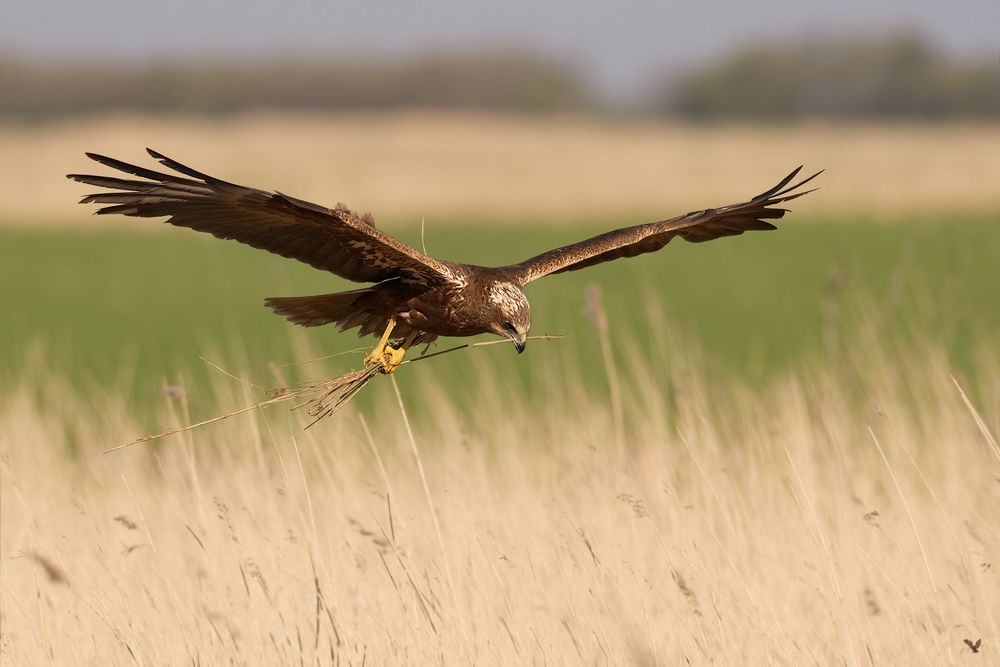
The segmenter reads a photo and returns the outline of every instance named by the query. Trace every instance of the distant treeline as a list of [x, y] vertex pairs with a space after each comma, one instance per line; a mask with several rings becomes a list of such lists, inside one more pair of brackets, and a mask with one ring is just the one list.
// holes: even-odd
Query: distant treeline
[[[565, 110], [622, 111], [590, 87], [583, 72], [533, 53], [502, 50], [390, 60], [295, 59], [178, 61], [136, 66], [105, 61], [46, 64], [0, 56], [0, 117], [30, 119], [117, 110], [218, 114], [250, 110], [359, 110], [415, 107], [533, 112]], [[695, 119], [777, 120], [807, 117], [846, 118], [1000, 118], [1000, 63], [961, 61], [946, 57], [917, 36], [899, 35], [863, 39], [844, 39], [746, 47], [720, 61], [650, 84], [643, 101], [629, 107], [641, 112]]]
[[483, 52], [399, 60], [319, 60], [283, 59], [254, 61], [217, 59], [160, 63], [139, 67], [102, 62], [50, 65], [0, 57], [0, 116], [42, 117], [115, 110], [217, 114], [248, 110], [340, 110], [418, 107], [528, 111], [592, 107], [587, 88], [575, 72], [536, 56], [518, 52]]
[[907, 35], [888, 37], [853, 40], [823, 40], [791, 45], [765, 45], [750, 47], [734, 53], [718, 63], [698, 69], [662, 85], [655, 108], [661, 112], [697, 119], [730, 118], [773, 120], [801, 117], [857, 118], [919, 118], [990, 117], [1000, 120], [1000, 62], [964, 62], [946, 58], [922, 39]]

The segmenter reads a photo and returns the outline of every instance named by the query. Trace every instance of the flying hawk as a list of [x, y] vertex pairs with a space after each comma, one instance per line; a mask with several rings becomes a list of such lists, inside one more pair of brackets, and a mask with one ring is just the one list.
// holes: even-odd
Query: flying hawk
[[745, 202], [693, 212], [669, 219], [615, 230], [503, 267], [483, 267], [435, 259], [378, 230], [370, 213], [359, 214], [340, 204], [331, 209], [283, 194], [241, 186], [196, 171], [148, 148], [148, 154], [175, 173], [163, 173], [93, 153], [86, 155], [100, 164], [139, 178], [70, 174], [69, 179], [110, 190], [84, 197], [80, 202], [103, 204], [95, 213], [145, 217], [165, 217], [170, 224], [208, 233], [303, 262], [352, 281], [375, 284], [351, 291], [312, 296], [267, 298], [264, 304], [297, 325], [310, 327], [336, 323], [342, 331], [358, 328], [358, 336], [379, 335], [380, 341], [364, 362], [379, 364], [382, 372], [391, 373], [399, 366], [407, 349], [417, 340], [429, 342], [440, 336], [470, 336], [489, 332], [511, 340], [519, 352], [523, 352], [530, 324], [530, 306], [523, 290], [528, 283], [550, 274], [580, 269], [611, 260], [657, 251], [675, 237], [696, 243], [750, 231], [777, 229], [770, 221], [780, 219], [787, 210], [776, 206], [808, 193], [800, 189], [819, 173], [792, 184], [802, 167], [796, 169], [769, 190]]

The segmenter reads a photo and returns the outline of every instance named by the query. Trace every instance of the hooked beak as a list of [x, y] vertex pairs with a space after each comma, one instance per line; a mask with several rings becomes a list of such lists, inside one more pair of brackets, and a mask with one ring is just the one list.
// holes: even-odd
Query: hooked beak
[[506, 334], [509, 339], [514, 345], [519, 354], [523, 352], [526, 346], [526, 335], [516, 332], [511, 331]]

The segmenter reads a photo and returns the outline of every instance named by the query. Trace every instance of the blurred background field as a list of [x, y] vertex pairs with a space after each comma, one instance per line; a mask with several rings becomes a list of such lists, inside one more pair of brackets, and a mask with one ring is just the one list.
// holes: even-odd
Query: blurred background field
[[[89, 190], [62, 177], [66, 172], [102, 171], [81, 154], [93, 149], [144, 164], [144, 143], [229, 180], [275, 189], [330, 205], [340, 201], [375, 214], [378, 225], [439, 257], [487, 265], [510, 263], [602, 231], [746, 198], [766, 188], [799, 162], [825, 169], [818, 191], [799, 201], [779, 231], [700, 245], [675, 243], [660, 253], [549, 279], [531, 287], [534, 332], [569, 334], [558, 345], [576, 351], [583, 365], [597, 353], [596, 339], [583, 310], [587, 286], [601, 285], [616, 326], [640, 343], [649, 339], [648, 310], [662, 311], [720, 369], [757, 383], [798, 364], [817, 363], [843, 346], [864, 344], [842, 332], [874, 312], [877, 333], [899, 340], [931, 339], [943, 347], [962, 371], [971, 372], [970, 349], [994, 339], [1000, 319], [996, 267], [1000, 261], [1000, 191], [987, 181], [1000, 170], [1000, 126], [984, 123], [902, 124], [811, 121], [780, 125], [663, 123], [649, 120], [558, 115], [539, 117], [424, 112], [341, 115], [255, 114], [212, 119], [117, 115], [8, 126], [1, 133], [9, 149], [0, 214], [4, 254], [2, 298], [18, 313], [0, 333], [0, 373], [10, 380], [40, 358], [75, 380], [103, 381], [124, 374], [137, 384], [133, 395], [140, 404], [155, 400], [161, 384], [185, 378], [196, 389], [210, 371], [198, 356], [266, 376], [268, 364], [292, 361], [292, 347], [306, 345], [319, 356], [369, 344], [330, 329], [298, 331], [261, 306], [265, 297], [349, 290], [348, 282], [264, 253], [146, 220], [96, 217], [75, 202]], [[527, 382], [530, 363], [551, 352], [539, 344], [523, 359], [508, 358], [512, 382]], [[442, 359], [441, 374], [461, 378], [462, 362]], [[502, 355], [511, 351], [496, 347], [483, 354]]]
[[122, 230], [132, 221], [91, 219], [88, 210], [75, 205], [84, 190], [61, 177], [67, 172], [100, 169], [84, 157], [84, 150], [104, 153], [135, 162], [144, 162], [146, 145], [225, 179], [276, 190], [331, 205], [339, 201], [373, 212], [378, 223], [391, 229], [414, 229], [423, 218], [430, 227], [535, 224], [580, 226], [636, 224], [757, 194], [799, 164], [826, 169], [818, 192], [798, 212], [849, 220], [887, 222], [938, 219], [946, 223], [957, 213], [1000, 211], [1000, 194], [991, 175], [1000, 172], [1000, 125], [980, 121], [935, 123], [811, 120], [764, 125], [741, 122], [698, 124], [640, 118], [573, 115], [518, 116], [478, 113], [401, 111], [359, 114], [252, 113], [213, 118], [113, 115], [0, 126], [0, 137], [6, 157], [0, 171], [6, 186], [0, 197], [2, 225], [50, 225], [87, 229], [106, 224]]
[[[1000, 433], [1000, 80], [995, 35], [1000, 5], [982, 0], [851, 5], [778, 0], [768, 13], [738, 2], [719, 8], [645, 3], [542, 3], [316, 6], [175, 2], [150, 15], [116, 0], [62, 5], [58, 18], [30, 3], [13, 6], [0, 37], [0, 511], [0, 662], [25, 663], [575, 663], [948, 664], [996, 657]], [[259, 401], [266, 387], [333, 375], [359, 363], [364, 350], [320, 363], [300, 362], [375, 343], [330, 329], [295, 329], [263, 307], [263, 298], [338, 291], [354, 285], [283, 258], [147, 220], [93, 216], [75, 201], [90, 191], [64, 174], [103, 170], [82, 155], [89, 150], [147, 165], [146, 145], [222, 179], [373, 212], [378, 226], [437, 257], [482, 264], [506, 264], [595, 233], [744, 199], [769, 187], [796, 165], [823, 170], [818, 191], [796, 201], [779, 230], [695, 245], [676, 241], [659, 253], [546, 279], [530, 286], [534, 334], [568, 334], [564, 340], [462, 351], [401, 369], [394, 384], [380, 377], [346, 411], [303, 432], [306, 418], [281, 406], [110, 456], [98, 453], [111, 445]], [[259, 386], [252, 387], [207, 365], [200, 356]]]

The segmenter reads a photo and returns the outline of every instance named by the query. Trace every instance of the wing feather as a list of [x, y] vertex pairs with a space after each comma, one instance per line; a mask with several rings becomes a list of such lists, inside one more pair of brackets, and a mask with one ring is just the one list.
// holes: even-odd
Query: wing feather
[[341, 205], [331, 209], [286, 195], [242, 186], [215, 178], [186, 166], [151, 149], [147, 149], [149, 155], [177, 174], [160, 172], [94, 153], [85, 154], [100, 164], [144, 180], [85, 174], [68, 174], [69, 179], [111, 190], [85, 196], [80, 202], [104, 205], [95, 212], [100, 215], [119, 214], [135, 217], [165, 217], [170, 224], [212, 234], [218, 238], [229, 239], [299, 261], [357, 282], [376, 282], [403, 277], [430, 285], [454, 283], [451, 266], [426, 255], [375, 228], [369, 214], [360, 216]]
[[739, 235], [747, 231], [777, 229], [767, 220], [779, 220], [788, 210], [776, 206], [814, 191], [800, 189], [819, 175], [821, 171], [792, 184], [801, 169], [801, 165], [773, 187], [748, 201], [717, 208], [693, 212], [670, 219], [611, 231], [580, 242], [549, 251], [517, 264], [503, 268], [523, 285], [546, 275], [581, 269], [605, 262], [657, 251], [677, 236], [689, 242], [699, 243], [727, 236]]

